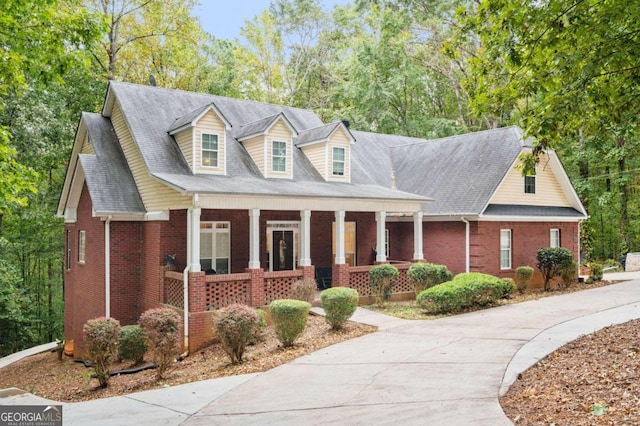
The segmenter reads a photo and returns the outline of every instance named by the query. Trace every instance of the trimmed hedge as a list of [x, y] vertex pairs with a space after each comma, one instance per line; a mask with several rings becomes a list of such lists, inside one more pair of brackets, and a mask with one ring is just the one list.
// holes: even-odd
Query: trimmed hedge
[[136, 365], [143, 362], [144, 356], [148, 349], [145, 332], [139, 325], [127, 325], [120, 328], [118, 340], [119, 359], [134, 361]]
[[411, 265], [407, 271], [407, 275], [413, 284], [416, 295], [426, 289], [445, 282], [452, 280], [452, 275], [445, 265], [440, 265], [436, 264], [419, 262]]
[[273, 301], [269, 306], [271, 317], [273, 321], [276, 336], [284, 347], [292, 346], [295, 340], [303, 333], [311, 306], [311, 304], [303, 301], [287, 299]]
[[369, 284], [373, 291], [377, 306], [383, 306], [386, 301], [391, 297], [393, 287], [395, 286], [399, 273], [398, 269], [394, 266], [390, 264], [382, 264], [371, 267], [369, 272], [370, 278]]
[[437, 285], [421, 292], [417, 297], [417, 303], [424, 310], [429, 313], [445, 313], [458, 311], [473, 306], [484, 306], [493, 304], [498, 300], [509, 295], [513, 289], [513, 285], [499, 278], [489, 275], [475, 272], [459, 274], [451, 281]]
[[529, 266], [520, 266], [516, 268], [515, 274], [516, 272], [515, 279], [517, 288], [519, 293], [523, 294], [529, 286], [532, 279], [534, 273], [534, 269]]
[[342, 287], [335, 287], [324, 290], [320, 295], [323, 308], [325, 311], [325, 319], [331, 326], [335, 330], [340, 329], [354, 313], [357, 307], [359, 299], [358, 293], [355, 289]]

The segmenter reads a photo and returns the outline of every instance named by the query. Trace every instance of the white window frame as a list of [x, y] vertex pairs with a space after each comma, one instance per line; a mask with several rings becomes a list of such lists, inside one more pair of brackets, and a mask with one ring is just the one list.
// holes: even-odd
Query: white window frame
[[561, 247], [561, 238], [560, 229], [556, 228], [552, 228], [551, 230], [550, 228], [550, 247]]
[[[211, 260], [211, 269], [215, 269], [218, 274], [217, 264], [217, 260], [222, 259], [227, 259], [227, 273], [231, 273], [232, 269], [231, 242], [231, 223], [228, 221], [205, 221], [200, 223], [200, 237], [201, 243], [208, 235], [211, 240], [211, 257], [203, 257], [202, 250], [201, 247], [200, 262], [202, 265], [202, 260]], [[218, 256], [217, 249], [217, 234], [227, 234], [228, 236], [227, 242], [228, 244], [226, 257]]]
[[[500, 270], [507, 270], [512, 269], [512, 229], [500, 229]], [[507, 244], [505, 245], [505, 240], [505, 236]]]
[[[219, 168], [220, 157], [219, 159], [220, 153], [219, 144], [220, 139], [217, 134], [209, 133], [201, 133], [201, 166], [209, 168]], [[211, 136], [215, 137], [216, 148], [214, 149], [209, 148], [205, 148], [204, 143], [205, 136]], [[215, 164], [205, 164], [205, 153], [215, 153]], [[210, 143], [212, 141], [207, 141]]]
[[390, 233], [389, 229], [385, 229], [385, 255], [387, 259], [388, 260], [390, 256], [390, 243], [389, 245], [390, 239]]
[[72, 239], [71, 234], [72, 234], [70, 229], [67, 229], [66, 234], [66, 270], [70, 272], [72, 265], [72, 251], [71, 247]]
[[[524, 185], [523, 190], [525, 194], [529, 194], [532, 195], [536, 194], [536, 175], [534, 174], [532, 175], [525, 175], [524, 178]], [[533, 179], [532, 184], [527, 182], [528, 179]], [[532, 192], [528, 192], [527, 190], [528, 188], [532, 188]]]
[[[286, 173], [287, 171], [287, 156], [288, 152], [287, 143], [284, 141], [273, 140], [271, 147], [271, 172]], [[276, 155], [276, 151], [275, 146], [277, 144], [284, 144], [284, 155], [279, 155], [281, 154]], [[282, 170], [275, 168], [275, 162], [276, 158], [282, 160], [283, 166]]]
[[[346, 149], [343, 147], [332, 147], [332, 176], [346, 176]], [[336, 153], [337, 149], [342, 151], [342, 160], [336, 160]], [[338, 172], [335, 167], [341, 165], [342, 169], [341, 172]]]
[[86, 231], [81, 229], [78, 233], [78, 263], [81, 264], [85, 264], [86, 262]]

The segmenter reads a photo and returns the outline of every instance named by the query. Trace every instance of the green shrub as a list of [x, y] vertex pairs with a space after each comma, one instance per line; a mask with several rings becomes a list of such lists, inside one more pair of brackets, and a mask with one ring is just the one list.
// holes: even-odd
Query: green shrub
[[139, 325], [126, 325], [121, 328], [118, 337], [118, 348], [119, 358], [125, 360], [130, 360], [135, 362], [135, 364], [139, 364], [143, 362], [144, 356], [148, 348], [144, 331]]
[[267, 313], [263, 309], [255, 308], [255, 311], [259, 318], [258, 325], [252, 337], [249, 342], [250, 346], [251, 345], [255, 344], [263, 340], [265, 334], [267, 329]]
[[289, 298], [295, 300], [299, 300], [308, 302], [312, 302], [314, 298], [317, 287], [317, 283], [315, 279], [309, 278], [304, 278], [306, 279], [299, 280], [293, 283], [290, 293]]
[[407, 272], [408, 277], [413, 284], [416, 295], [422, 291], [435, 285], [449, 281], [452, 279], [452, 275], [446, 266], [429, 263], [425, 263], [419, 262], [420, 263], [415, 263], [410, 266]]
[[533, 276], [534, 270], [531, 266], [520, 266], [515, 270], [516, 274], [515, 278], [516, 286], [520, 294], [523, 294], [529, 286]]
[[139, 324], [145, 331], [150, 347], [153, 352], [153, 359], [156, 366], [156, 379], [161, 380], [179, 352], [180, 344], [180, 331], [182, 324], [181, 319], [177, 312], [169, 308], [156, 308], [145, 311], [139, 319]]
[[516, 288], [515, 281], [511, 278], [504, 278], [502, 279], [501, 279], [503, 287], [502, 294], [501, 298], [505, 298], [503, 299], [509, 298]]
[[305, 328], [308, 315], [311, 307], [310, 303], [303, 301], [287, 299], [273, 301], [269, 306], [271, 317], [273, 321], [276, 336], [284, 347], [292, 346], [294, 342], [303, 332]]
[[112, 318], [100, 317], [87, 321], [83, 328], [83, 334], [85, 347], [90, 361], [101, 388], [107, 388], [110, 376], [110, 366], [113, 359], [115, 357], [118, 343], [118, 336], [120, 329], [120, 322]]
[[379, 306], [383, 306], [386, 301], [391, 297], [393, 287], [396, 283], [399, 274], [398, 270], [395, 266], [388, 264], [382, 264], [371, 267], [369, 272], [370, 278], [369, 286], [373, 289], [376, 304]]
[[563, 288], [568, 288], [577, 281], [578, 266], [576, 262], [574, 261], [568, 264], [561, 270], [560, 275], [562, 282]]
[[261, 317], [256, 310], [248, 306], [240, 304], [232, 304], [219, 310], [218, 317], [216, 323], [216, 330], [220, 339], [221, 345], [230, 358], [233, 365], [241, 363], [245, 348], [251, 341], [257, 337], [260, 326]]
[[325, 318], [334, 330], [340, 329], [349, 319], [355, 311], [358, 305], [359, 297], [358, 293], [355, 289], [342, 287], [335, 287], [324, 290], [320, 295], [323, 308], [325, 311]]
[[424, 310], [429, 313], [446, 313], [458, 311], [473, 306], [484, 306], [492, 304], [507, 294], [512, 289], [511, 286], [499, 278], [484, 274], [474, 272], [459, 274], [451, 281], [437, 285], [425, 290], [418, 295], [417, 300], [418, 305]]
[[589, 264], [589, 265], [591, 272], [590, 277], [594, 283], [595, 282], [602, 280], [603, 276], [603, 265], [599, 263], [593, 262]]
[[548, 292], [551, 279], [560, 275], [562, 270], [569, 265], [570, 265], [573, 260], [573, 254], [568, 249], [560, 247], [548, 247], [539, 249], [536, 254], [538, 262], [536, 266], [539, 268], [542, 273], [544, 280], [544, 290]]

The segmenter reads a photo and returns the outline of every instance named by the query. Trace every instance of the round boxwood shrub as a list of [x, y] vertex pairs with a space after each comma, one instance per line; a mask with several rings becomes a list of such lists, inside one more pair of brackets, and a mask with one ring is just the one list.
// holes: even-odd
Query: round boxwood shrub
[[126, 325], [121, 328], [118, 337], [118, 351], [120, 359], [133, 361], [137, 364], [143, 363], [144, 356], [148, 349], [145, 332], [139, 325]]
[[371, 267], [369, 272], [370, 278], [369, 284], [373, 291], [376, 303], [379, 306], [383, 306], [386, 301], [391, 297], [393, 287], [396, 283], [399, 274], [398, 270], [395, 266], [388, 264], [382, 264]]
[[322, 305], [326, 315], [325, 318], [334, 330], [340, 329], [354, 313], [357, 307], [359, 299], [358, 293], [355, 289], [343, 287], [335, 287], [324, 290], [320, 295]]
[[529, 266], [519, 266], [514, 273], [516, 273], [515, 278], [516, 286], [520, 294], [524, 293], [530, 284], [534, 273], [534, 269]]
[[305, 328], [308, 315], [311, 307], [310, 303], [302, 301], [289, 299], [274, 300], [269, 306], [271, 316], [274, 326], [276, 336], [284, 347], [292, 346], [294, 342], [303, 332]]
[[261, 318], [256, 310], [248, 306], [240, 304], [232, 304], [219, 310], [216, 325], [216, 330], [220, 339], [221, 345], [230, 358], [232, 364], [236, 364], [241, 363], [245, 348], [249, 343], [257, 337], [260, 327]]
[[441, 265], [429, 263], [419, 262], [411, 265], [406, 273], [413, 284], [416, 295], [426, 289], [451, 280], [452, 279], [452, 275], [445, 265]]

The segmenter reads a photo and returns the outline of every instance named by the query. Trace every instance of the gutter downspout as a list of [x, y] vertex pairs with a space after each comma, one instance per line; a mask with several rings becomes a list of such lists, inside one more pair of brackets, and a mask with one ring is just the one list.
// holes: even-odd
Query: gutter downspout
[[470, 222], [463, 217], [461, 217], [461, 221], [466, 224], [465, 225], [465, 272], [470, 272]]
[[184, 339], [185, 353], [181, 356], [186, 357], [189, 353], [189, 308], [188, 273], [191, 268], [191, 229], [193, 225], [192, 220], [192, 213], [193, 209], [189, 208], [187, 211], [187, 265], [183, 271], [183, 315]]
[[104, 234], [105, 242], [105, 317], [110, 318], [110, 223], [112, 219], [112, 215], [108, 215], [105, 224], [105, 230]]

